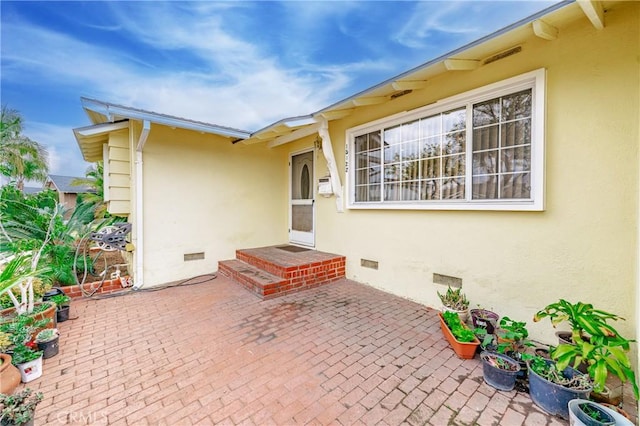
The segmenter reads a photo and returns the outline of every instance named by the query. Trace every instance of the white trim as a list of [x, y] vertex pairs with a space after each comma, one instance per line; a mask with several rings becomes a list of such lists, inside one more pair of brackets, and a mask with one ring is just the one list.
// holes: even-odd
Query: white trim
[[110, 193], [109, 188], [110, 182], [109, 173], [110, 175], [109, 158], [109, 150], [108, 143], [104, 143], [102, 147], [103, 147], [103, 198], [105, 203], [110, 202]]
[[[437, 102], [409, 111], [402, 112], [351, 128], [346, 130], [345, 145], [347, 165], [345, 175], [348, 194], [347, 199], [349, 209], [376, 209], [439, 210], [496, 210], [519, 211], [543, 211], [545, 207], [544, 192], [544, 181], [545, 175], [544, 164], [545, 152], [544, 141], [545, 137], [546, 69], [538, 69], [533, 71], [437, 101]], [[516, 92], [525, 89], [532, 89], [531, 163], [531, 200], [471, 200], [469, 196], [464, 200], [416, 201], [402, 202], [355, 202], [355, 189], [351, 171], [355, 169], [354, 164], [355, 156], [347, 154], [352, 150], [355, 136], [393, 126], [427, 116], [444, 112], [464, 106]], [[472, 170], [472, 157], [470, 151], [472, 142], [471, 138], [467, 138], [467, 148], [466, 167], [467, 171]], [[469, 185], [470, 173], [465, 173], [467, 181], [467, 192], [473, 189]], [[472, 131], [467, 125], [467, 132]], [[470, 114], [466, 114], [470, 121]]]

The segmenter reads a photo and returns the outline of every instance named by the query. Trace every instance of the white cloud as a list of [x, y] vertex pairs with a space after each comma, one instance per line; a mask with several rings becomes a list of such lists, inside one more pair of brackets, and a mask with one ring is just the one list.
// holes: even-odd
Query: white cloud
[[64, 175], [69, 176], [84, 176], [86, 170], [90, 164], [84, 161], [74, 138], [71, 126], [63, 126], [37, 122], [28, 122], [26, 128], [23, 133], [31, 139], [38, 142], [47, 149], [49, 156], [49, 170], [50, 174]]

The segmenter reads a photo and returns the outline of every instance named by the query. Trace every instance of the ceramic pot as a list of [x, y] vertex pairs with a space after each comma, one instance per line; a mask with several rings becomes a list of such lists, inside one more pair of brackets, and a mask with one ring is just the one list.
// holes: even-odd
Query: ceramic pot
[[10, 355], [6, 354], [0, 354], [0, 358], [2, 362], [0, 365], [0, 393], [7, 394], [12, 394], [15, 389], [21, 381], [21, 376], [19, 370], [13, 365], [11, 361], [12, 359]]

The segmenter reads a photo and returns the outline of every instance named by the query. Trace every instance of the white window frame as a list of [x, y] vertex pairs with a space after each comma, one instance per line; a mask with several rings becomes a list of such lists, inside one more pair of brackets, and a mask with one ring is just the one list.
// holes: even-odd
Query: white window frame
[[[438, 101], [432, 104], [409, 111], [403, 112], [347, 129], [345, 142], [346, 170], [346, 184], [348, 209], [398, 209], [421, 210], [495, 210], [518, 211], [543, 211], [545, 207], [544, 193], [545, 181], [544, 161], [545, 155], [545, 139], [546, 69], [536, 70]], [[439, 200], [355, 202], [355, 155], [350, 157], [349, 152], [354, 152], [355, 137], [419, 119], [465, 106], [467, 106], [466, 147], [465, 168], [466, 166], [465, 199], [455, 200]], [[472, 147], [473, 120], [472, 105], [498, 97], [507, 95], [526, 89], [532, 89], [531, 150], [531, 198], [527, 200], [498, 199], [494, 200], [472, 200]]]

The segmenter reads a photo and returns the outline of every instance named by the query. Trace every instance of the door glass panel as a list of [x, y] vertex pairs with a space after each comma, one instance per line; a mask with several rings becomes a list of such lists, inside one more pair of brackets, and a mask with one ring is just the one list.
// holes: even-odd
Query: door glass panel
[[307, 164], [304, 164], [302, 170], [300, 179], [301, 181], [300, 186], [301, 184], [301, 199], [310, 199], [310, 179], [309, 168]]

